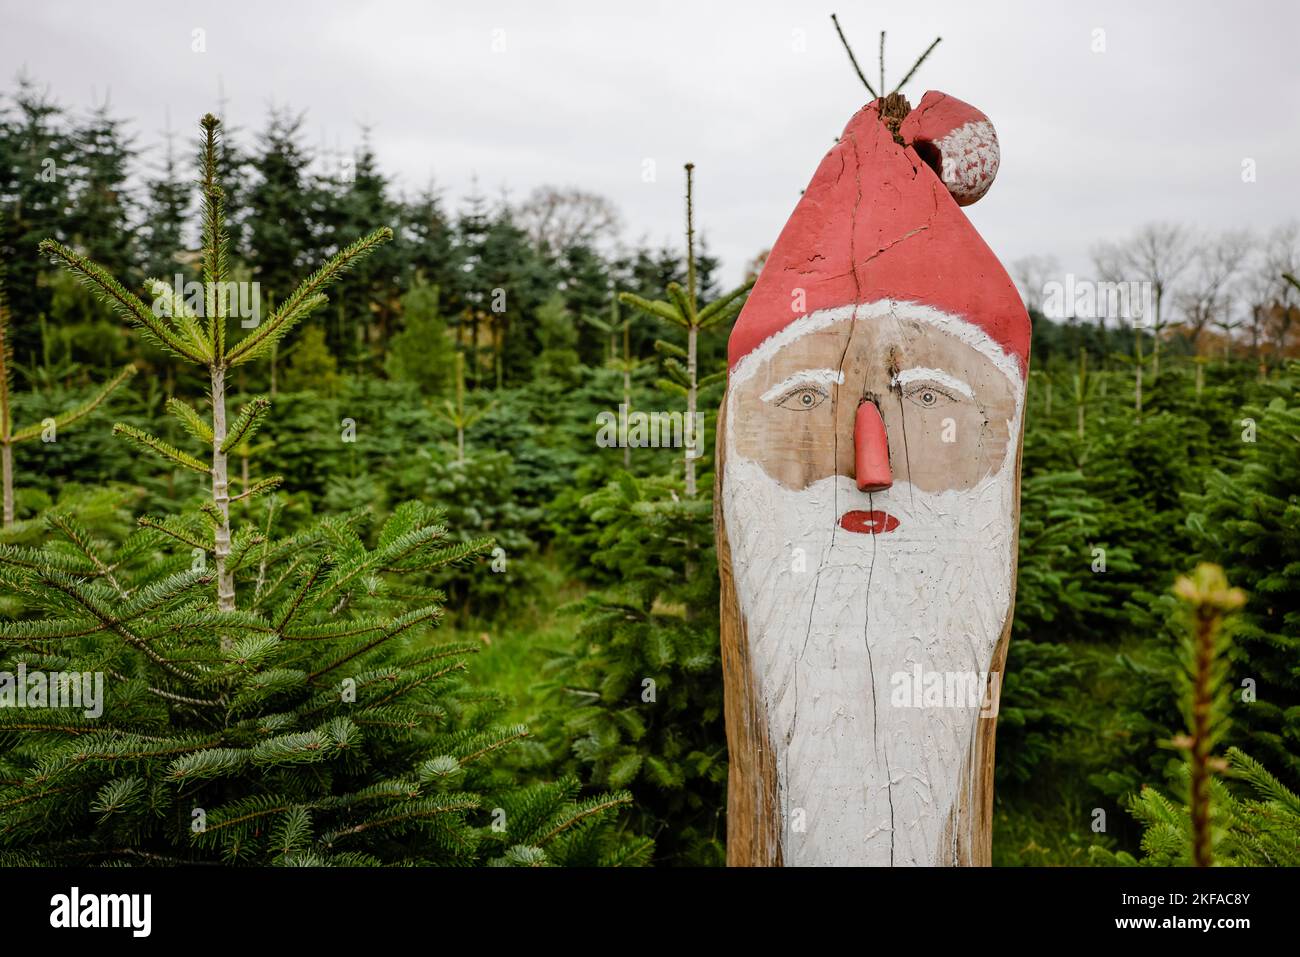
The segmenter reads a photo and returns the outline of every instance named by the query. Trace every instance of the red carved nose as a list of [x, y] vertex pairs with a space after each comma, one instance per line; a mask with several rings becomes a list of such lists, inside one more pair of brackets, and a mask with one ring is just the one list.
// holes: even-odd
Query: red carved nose
[[882, 491], [892, 486], [892, 472], [890, 468], [887, 432], [878, 407], [873, 401], [863, 399], [857, 407], [854, 432], [855, 452], [855, 475], [858, 488], [862, 491]]

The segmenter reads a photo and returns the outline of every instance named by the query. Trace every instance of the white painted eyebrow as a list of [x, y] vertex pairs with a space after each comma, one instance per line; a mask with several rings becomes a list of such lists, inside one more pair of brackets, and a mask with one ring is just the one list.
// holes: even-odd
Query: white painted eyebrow
[[915, 367], [899, 371], [893, 380], [896, 386], [902, 387], [918, 380], [927, 380], [956, 391], [968, 398], [973, 398], [973, 391], [967, 383], [942, 370], [920, 367]]
[[766, 402], [783, 395], [792, 388], [798, 385], [827, 384], [842, 384], [844, 380], [844, 375], [842, 371], [827, 368], [802, 370], [789, 376], [769, 389], [761, 395], [761, 399]]

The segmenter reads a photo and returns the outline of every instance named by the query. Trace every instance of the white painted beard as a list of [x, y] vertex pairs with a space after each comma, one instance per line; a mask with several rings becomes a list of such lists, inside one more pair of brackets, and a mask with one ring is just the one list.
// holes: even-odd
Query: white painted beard
[[[957, 820], [965, 765], [972, 764], [980, 704], [948, 701], [941, 707], [899, 707], [890, 702], [899, 674], [945, 673], [971, 677], [987, 673], [1010, 610], [1014, 495], [1013, 449], [1000, 470], [970, 490], [927, 493], [902, 482], [883, 492], [864, 493], [846, 476], [829, 477], [801, 491], [788, 491], [729, 447], [723, 486], [723, 506], [739, 603], [745, 622], [756, 687], [769, 721], [770, 739], [781, 755], [777, 767], [783, 860], [790, 865], [923, 865], [956, 863]], [[838, 526], [849, 510], [883, 510], [899, 520], [897, 528], [881, 534], [854, 533]]]

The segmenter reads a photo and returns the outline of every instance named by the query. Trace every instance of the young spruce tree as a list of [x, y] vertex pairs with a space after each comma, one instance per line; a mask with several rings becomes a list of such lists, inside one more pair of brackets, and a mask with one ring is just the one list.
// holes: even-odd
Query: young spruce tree
[[[726, 765], [719, 644], [719, 583], [714, 546], [710, 464], [701, 447], [686, 446], [682, 473], [639, 479], [627, 473], [581, 501], [599, 531], [591, 564], [616, 576], [620, 584], [589, 595], [569, 608], [581, 616], [575, 649], [549, 662], [556, 700], [568, 708], [563, 730], [571, 737], [573, 759], [595, 786], [633, 789], [637, 803], [631, 815], [634, 830], [655, 837], [658, 862], [707, 866], [724, 863]], [[697, 301], [691, 164], [687, 164], [687, 287], [670, 281], [666, 299], [652, 300], [624, 293], [620, 301], [686, 330], [687, 349], [660, 340], [655, 347], [664, 358], [665, 377], [658, 382], [665, 393], [687, 399], [687, 431], [695, 441], [712, 431], [700, 408], [717, 408], [726, 368], [699, 375], [699, 333], [726, 328], [742, 307], [748, 283], [701, 307]], [[693, 421], [698, 412], [702, 422], [697, 432]]]
[[[427, 633], [442, 617], [441, 594], [428, 583], [436, 570], [474, 559], [491, 541], [451, 542], [436, 510], [416, 501], [400, 505], [368, 542], [365, 510], [324, 518], [287, 537], [276, 536], [281, 503], [270, 494], [252, 522], [232, 528], [231, 503], [269, 493], [280, 479], [257, 481], [232, 498], [228, 462], [264, 422], [270, 403], [256, 397], [232, 418], [227, 415], [227, 373], [260, 357], [325, 299], [323, 288], [393, 234], [382, 227], [339, 251], [239, 342], [228, 341], [227, 241], [218, 166], [218, 120], [202, 119], [203, 278], [206, 297], [199, 311], [155, 283], [153, 309], [79, 252], [51, 241], [42, 249], [77, 275], [150, 339], [210, 372], [210, 416], [175, 398], [167, 408], [206, 449], [200, 458], [139, 430], [119, 426], [115, 431], [210, 482], [210, 495], [194, 513], [141, 521], [119, 545], [97, 540], [67, 513], [49, 515], [50, 539], [40, 548], [0, 543], [0, 587], [21, 596], [23, 615], [0, 626], [0, 782], [0, 865], [221, 862], [271, 864], [638, 863], [648, 855], [648, 842], [617, 839], [600, 823], [630, 800], [624, 792], [580, 799], [574, 779], [513, 789], [492, 768], [492, 756], [529, 732], [492, 723], [500, 705], [457, 681], [472, 647], [431, 641]], [[55, 686], [30, 680], [53, 673], [103, 675], [100, 700], [54, 701]]]
[[[1183, 695], [1181, 702], [1186, 730], [1167, 742], [1185, 755], [1173, 776], [1174, 792], [1184, 800], [1177, 801], [1147, 785], [1127, 801], [1129, 810], [1144, 826], [1141, 861], [1124, 851], [1115, 853], [1099, 846], [1091, 848], [1091, 859], [1100, 864], [1134, 866], [1296, 866], [1300, 861], [1300, 798], [1259, 762], [1236, 747], [1228, 747], [1225, 759], [1214, 753], [1229, 726], [1233, 689], [1228, 681], [1230, 642], [1225, 625], [1247, 602], [1243, 590], [1230, 587], [1221, 567], [1202, 562], [1190, 576], [1180, 576], [1173, 591], [1180, 601], [1184, 634], [1181, 645]], [[1220, 777], [1242, 782], [1245, 787], [1234, 790]]]
[[5, 270], [0, 267], [0, 497], [2, 501], [2, 524], [5, 529], [13, 528], [16, 515], [13, 452], [13, 445], [43, 437], [55, 436], [63, 429], [88, 415], [100, 405], [125, 381], [135, 374], [136, 367], [129, 363], [89, 398], [73, 408], [18, 429], [14, 428], [11, 406], [11, 382], [10, 371], [13, 355], [9, 324], [10, 320], [5, 283]]

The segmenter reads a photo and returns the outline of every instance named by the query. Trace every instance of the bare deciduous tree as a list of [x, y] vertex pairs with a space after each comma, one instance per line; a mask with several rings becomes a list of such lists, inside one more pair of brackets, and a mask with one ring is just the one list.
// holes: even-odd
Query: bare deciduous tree
[[1101, 244], [1093, 250], [1094, 263], [1101, 277], [1112, 282], [1142, 282], [1150, 284], [1152, 296], [1152, 314], [1141, 322], [1134, 320], [1135, 407], [1140, 417], [1142, 407], [1143, 365], [1142, 343], [1144, 326], [1150, 326], [1153, 334], [1152, 381], [1158, 380], [1161, 334], [1168, 321], [1163, 309], [1164, 303], [1178, 279], [1191, 262], [1196, 249], [1193, 234], [1183, 225], [1166, 223], [1149, 223], [1140, 228], [1130, 239], [1122, 242]]
[[1059, 263], [1055, 256], [1031, 255], [1016, 259], [1012, 264], [1012, 277], [1019, 288], [1027, 309], [1032, 312], [1042, 313], [1045, 283], [1060, 273]]
[[1300, 275], [1300, 222], [1294, 221], [1272, 230], [1263, 249], [1263, 267], [1266, 273], [1274, 278], [1275, 297], [1271, 316], [1270, 331], [1277, 356], [1284, 355], [1290, 342], [1291, 333], [1300, 317], [1300, 297], [1295, 286], [1284, 277]]
[[1276, 295], [1276, 277], [1269, 275], [1261, 264], [1256, 264], [1255, 268], [1250, 270], [1242, 283], [1243, 295], [1247, 306], [1245, 324], [1249, 338], [1251, 355], [1257, 359], [1261, 359], [1263, 346], [1267, 338], [1270, 311]]
[[536, 188], [515, 211], [517, 221], [536, 245], [558, 252], [578, 243], [594, 246], [616, 238], [621, 227], [621, 217], [616, 207], [606, 197], [577, 188], [546, 185]]
[[1249, 333], [1251, 354], [1260, 362], [1261, 376], [1266, 370], [1266, 351], [1270, 350], [1279, 355], [1288, 349], [1300, 312], [1296, 290], [1283, 277], [1288, 274], [1295, 275], [1300, 268], [1300, 224], [1294, 221], [1274, 229], [1266, 238], [1242, 282], [1242, 295], [1247, 306], [1245, 325]]
[[1183, 324], [1188, 340], [1194, 345], [1197, 356], [1201, 354], [1201, 336], [1208, 326], [1231, 330], [1232, 301], [1241, 272], [1251, 251], [1254, 240], [1247, 230], [1232, 230], [1204, 240], [1196, 250], [1191, 269], [1181, 288], [1177, 302], [1183, 317]]

